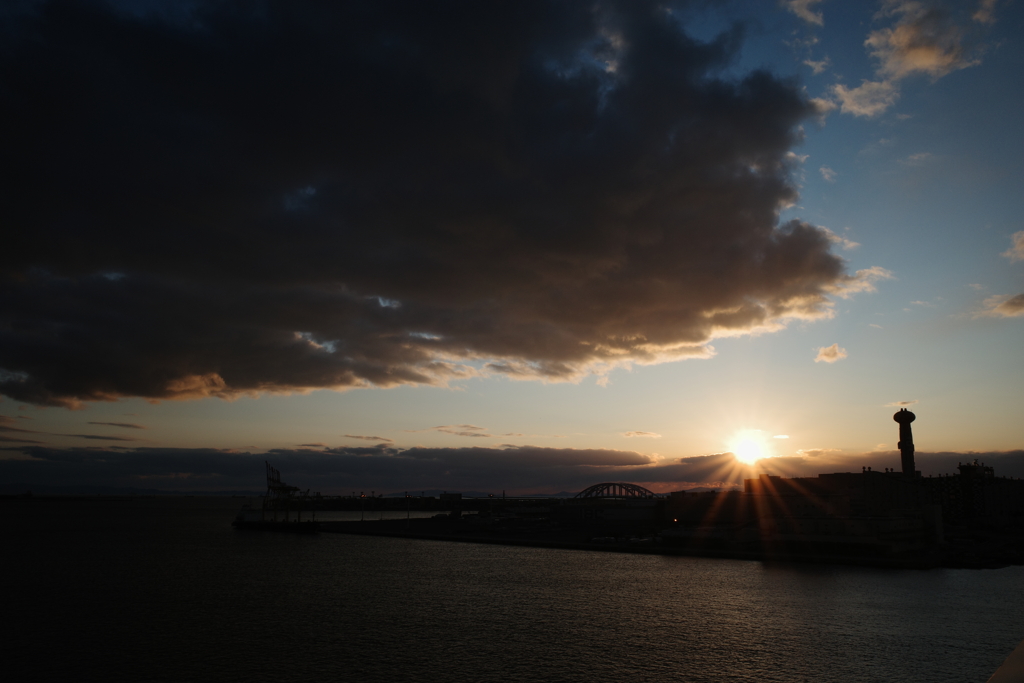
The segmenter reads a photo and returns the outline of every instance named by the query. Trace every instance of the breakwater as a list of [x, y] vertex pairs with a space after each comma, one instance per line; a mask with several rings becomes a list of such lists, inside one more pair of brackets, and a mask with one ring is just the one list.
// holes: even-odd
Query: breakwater
[[713, 547], [705, 545], [682, 545], [655, 535], [638, 537], [594, 536], [592, 528], [561, 529], [541, 528], [506, 531], [489, 529], [471, 519], [425, 519], [317, 522], [320, 532], [414, 539], [607, 552], [732, 559], [754, 561], [782, 561], [909, 569], [924, 569], [942, 566], [942, 556], [890, 557], [857, 556], [795, 551], [780, 548], [745, 548]]

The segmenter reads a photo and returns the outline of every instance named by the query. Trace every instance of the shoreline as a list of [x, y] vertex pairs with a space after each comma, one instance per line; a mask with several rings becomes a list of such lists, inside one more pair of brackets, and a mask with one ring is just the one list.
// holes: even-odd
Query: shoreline
[[[813, 564], [833, 564], [894, 569], [931, 569], [945, 566], [938, 556], [890, 557], [863, 557], [782, 552], [770, 552], [717, 548], [698, 548], [668, 545], [651, 541], [641, 542], [603, 542], [583, 541], [560, 538], [519, 537], [475, 534], [470, 531], [446, 531], [441, 529], [419, 530], [395, 528], [406, 525], [406, 520], [373, 520], [364, 522], [350, 521], [317, 522], [320, 532], [355, 535], [528, 547], [689, 557], [700, 557], [767, 562], [791, 562]], [[976, 568], [995, 568], [1008, 565], [983, 565]]]

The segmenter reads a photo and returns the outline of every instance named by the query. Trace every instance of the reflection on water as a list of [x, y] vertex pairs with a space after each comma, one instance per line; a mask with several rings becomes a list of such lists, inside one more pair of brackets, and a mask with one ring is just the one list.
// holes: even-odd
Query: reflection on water
[[5, 563], [17, 627], [8, 639], [17, 664], [31, 664], [38, 678], [81, 673], [144, 680], [429, 680], [928, 681], [985, 681], [1024, 636], [1024, 569], [900, 571], [542, 549], [325, 534], [310, 536], [235, 531], [229, 528], [238, 500], [193, 498], [61, 503], [0, 502], [3, 533], [14, 542]]

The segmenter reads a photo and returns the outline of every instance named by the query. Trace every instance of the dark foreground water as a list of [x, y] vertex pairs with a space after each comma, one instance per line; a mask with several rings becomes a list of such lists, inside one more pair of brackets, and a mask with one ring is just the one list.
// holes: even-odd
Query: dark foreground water
[[4, 671], [18, 675], [5, 680], [265, 681], [911, 681], [984, 681], [1024, 637], [1024, 569], [902, 571], [541, 549], [326, 534], [307, 536], [233, 531], [230, 526], [238, 499], [150, 499], [60, 502], [0, 501], [0, 528], [3, 534]]

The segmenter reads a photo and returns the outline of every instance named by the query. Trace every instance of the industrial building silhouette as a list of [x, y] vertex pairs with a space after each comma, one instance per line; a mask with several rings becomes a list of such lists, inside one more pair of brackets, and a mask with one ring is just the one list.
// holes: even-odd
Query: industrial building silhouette
[[[917, 416], [903, 408], [892, 417], [899, 424], [901, 471], [888, 468], [878, 471], [866, 466], [860, 473], [825, 473], [812, 477], [785, 478], [766, 474], [744, 481], [743, 491], [693, 494], [683, 491], [670, 494], [664, 511], [673, 525], [661, 535], [682, 545], [760, 550], [768, 554], [838, 557], [888, 558], [937, 556], [965, 545], [964, 555], [977, 554], [979, 543], [983, 547], [994, 532], [1024, 529], [1024, 480], [996, 476], [993, 468], [977, 461], [959, 464], [957, 475], [924, 478], [916, 468], [911, 424]], [[1021, 552], [1019, 542], [1007, 551], [1015, 556]]]
[[[956, 475], [923, 478], [917, 470], [911, 424], [917, 416], [903, 408], [892, 418], [899, 424], [901, 469], [864, 467], [861, 472], [822, 473], [814, 477], [787, 478], [766, 474], [744, 481], [741, 491], [679, 491], [660, 496], [635, 483], [609, 482], [592, 485], [571, 498], [468, 498], [456, 493], [386, 498], [373, 495], [322, 497], [282, 483], [279, 472], [267, 464], [268, 490], [260, 509], [242, 509], [235, 527], [284, 531], [320, 531], [511, 544], [730, 557], [858, 563], [886, 566], [999, 566], [1024, 563], [1024, 480], [996, 476], [993, 468], [979, 462], [960, 463]], [[316, 510], [359, 510], [360, 521], [314, 521]], [[406, 519], [383, 520], [383, 510], [406, 510]], [[429, 518], [409, 518], [413, 509], [439, 512]], [[364, 524], [366, 510], [379, 519]]]

